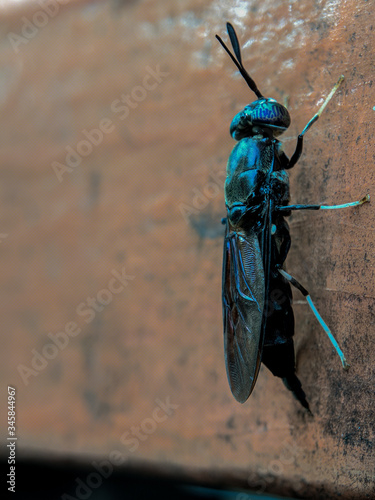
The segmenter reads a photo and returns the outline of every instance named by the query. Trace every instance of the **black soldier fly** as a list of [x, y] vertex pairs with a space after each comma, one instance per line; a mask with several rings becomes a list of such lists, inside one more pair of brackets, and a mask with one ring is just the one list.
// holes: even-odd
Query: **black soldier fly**
[[222, 300], [223, 307], [225, 362], [230, 387], [235, 399], [244, 404], [254, 388], [261, 362], [276, 376], [280, 377], [299, 402], [311, 413], [301, 383], [296, 374], [293, 336], [294, 332], [291, 285], [297, 288], [306, 298], [317, 319], [328, 335], [340, 358], [344, 369], [348, 369], [349, 365], [335, 339], [316, 309], [306, 289], [282, 268], [292, 242], [285, 217], [290, 215], [292, 210], [311, 210], [334, 209], [361, 205], [369, 200], [369, 195], [357, 201], [340, 205], [289, 205], [289, 179], [286, 171], [296, 165], [302, 153], [304, 135], [318, 118], [340, 85], [344, 77], [340, 78], [318, 111], [305, 127], [298, 137], [295, 151], [290, 160], [282, 150], [282, 146], [277, 137], [289, 127], [291, 121], [288, 110], [274, 99], [264, 97], [253, 80], [243, 66], [238, 38], [232, 25], [227, 22], [227, 29], [234, 55], [217, 34], [216, 37], [229, 55], [257, 99], [235, 116], [230, 127], [231, 136], [238, 141], [229, 158], [227, 168], [227, 176], [224, 187], [227, 218], [222, 220], [226, 226], [224, 243]]

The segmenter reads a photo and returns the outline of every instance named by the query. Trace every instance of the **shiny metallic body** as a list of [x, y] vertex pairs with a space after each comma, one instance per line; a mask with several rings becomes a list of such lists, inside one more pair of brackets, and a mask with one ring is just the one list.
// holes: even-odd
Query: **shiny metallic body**
[[306, 409], [311, 413], [299, 380], [295, 373], [294, 346], [294, 318], [291, 305], [292, 297], [290, 283], [304, 295], [312, 311], [333, 345], [346, 371], [350, 366], [333, 335], [314, 305], [308, 291], [283, 268], [291, 243], [288, 225], [285, 219], [294, 210], [316, 210], [339, 209], [363, 205], [370, 200], [369, 194], [357, 201], [336, 205], [289, 205], [289, 182], [286, 170], [292, 168], [297, 162], [302, 152], [304, 135], [317, 120], [344, 79], [342, 75], [324, 101], [317, 113], [311, 118], [298, 137], [295, 151], [290, 160], [282, 150], [281, 144], [276, 138], [290, 126], [290, 117], [287, 109], [272, 98], [265, 98], [243, 66], [239, 44], [235, 31], [231, 24], [227, 22], [227, 30], [234, 52], [234, 56], [220, 37], [216, 36], [258, 99], [247, 106], [233, 118], [230, 128], [231, 136], [238, 141], [229, 158], [225, 186], [225, 199], [227, 212], [223, 262], [223, 287], [222, 292], [224, 327], [225, 360], [228, 378], [233, 395], [241, 403], [247, 400], [255, 385], [261, 362], [267, 366], [275, 376], [281, 377], [286, 386]]
[[[223, 304], [225, 355], [228, 378], [233, 395], [240, 402], [245, 402], [253, 390], [262, 359], [274, 374], [285, 378], [293, 375], [295, 370], [293, 341], [294, 325], [290, 285], [278, 272], [284, 262], [290, 246], [289, 230], [283, 215], [275, 211], [274, 207], [287, 205], [289, 201], [289, 180], [285, 168], [290, 162], [282, 151], [280, 142], [272, 136], [268, 127], [255, 126], [247, 129], [247, 134], [256, 133], [251, 136], [244, 136], [235, 147], [228, 161], [225, 194], [227, 213], [226, 232], [224, 244], [223, 275]], [[287, 356], [288, 364], [277, 362], [278, 356]], [[232, 135], [240, 135], [233, 129]]]
[[289, 200], [289, 179], [285, 170], [295, 165], [302, 151], [302, 138], [298, 139], [296, 151], [289, 161], [276, 137], [288, 128], [291, 120], [287, 109], [272, 98], [265, 98], [243, 66], [237, 37], [232, 26], [227, 22], [227, 28], [236, 58], [217, 35], [217, 37], [258, 99], [247, 106], [233, 118], [230, 128], [231, 136], [239, 142], [233, 150], [228, 161], [225, 185], [225, 198], [227, 213], [223, 263], [223, 287], [222, 291], [225, 359], [228, 378], [233, 395], [241, 403], [245, 402], [253, 390], [262, 361], [277, 376], [281, 377], [286, 385], [305, 408], [309, 409], [301, 384], [295, 374], [293, 335], [294, 331], [294, 318], [291, 304], [292, 296], [289, 282], [280, 273], [290, 247], [289, 229], [284, 217], [290, 215], [287, 207]]

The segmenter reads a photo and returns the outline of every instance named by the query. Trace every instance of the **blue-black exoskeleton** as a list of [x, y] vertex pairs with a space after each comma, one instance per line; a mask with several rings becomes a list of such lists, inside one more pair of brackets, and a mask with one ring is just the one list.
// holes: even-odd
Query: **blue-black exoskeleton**
[[254, 81], [243, 67], [238, 39], [231, 24], [227, 23], [227, 29], [233, 49], [234, 56], [220, 37], [216, 36], [257, 98], [234, 117], [230, 127], [231, 136], [238, 141], [229, 158], [224, 190], [227, 216], [223, 221], [226, 225], [223, 262], [223, 286], [222, 291], [226, 369], [231, 390], [235, 398], [241, 403], [246, 402], [254, 387], [262, 361], [275, 376], [281, 377], [286, 386], [310, 413], [309, 404], [295, 372], [294, 336], [291, 284], [301, 291], [339, 354], [344, 369], [350, 367], [335, 339], [315, 308], [306, 289], [284, 270], [284, 265], [291, 243], [289, 228], [285, 218], [292, 210], [307, 209], [313, 210], [339, 208], [360, 205], [370, 199], [368, 195], [359, 201], [340, 205], [289, 205], [289, 179], [286, 171], [296, 164], [302, 152], [304, 134], [319, 117], [325, 107], [343, 80], [342, 75], [315, 116], [311, 119], [298, 137], [295, 152], [290, 159], [286, 156], [277, 137], [289, 127], [291, 121], [288, 110], [274, 99], [263, 97]]

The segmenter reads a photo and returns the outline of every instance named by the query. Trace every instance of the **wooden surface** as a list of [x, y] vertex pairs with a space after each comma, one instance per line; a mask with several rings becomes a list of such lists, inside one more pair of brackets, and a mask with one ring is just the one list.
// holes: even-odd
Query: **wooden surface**
[[[0, 47], [1, 109], [1, 222], [2, 344], [0, 366], [2, 384], [17, 387], [17, 453], [23, 456], [47, 455], [94, 458], [133, 467], [140, 463], [164, 472], [173, 471], [210, 485], [218, 483], [305, 498], [371, 499], [374, 483], [374, 202], [359, 208], [323, 213], [297, 213], [290, 218], [292, 245], [287, 269], [306, 286], [345, 351], [352, 368], [345, 374], [327, 339], [299, 294], [295, 292], [296, 340], [298, 372], [315, 417], [306, 416], [283, 384], [262, 367], [252, 398], [242, 406], [230, 395], [224, 366], [221, 309], [221, 269], [224, 205], [222, 187], [227, 158], [235, 144], [228, 132], [232, 117], [254, 98], [215, 39], [216, 32], [226, 39], [225, 21], [235, 24], [243, 47], [243, 62], [263, 92], [281, 101], [287, 97], [293, 124], [282, 139], [290, 156], [298, 134], [342, 73], [346, 80], [317, 124], [308, 133], [303, 157], [290, 175], [293, 203], [345, 203], [375, 192], [373, 127], [375, 114], [373, 2], [243, 2], [150, 0], [145, 2], [67, 2], [32, 35], [25, 20], [42, 23], [43, 17], [33, 17], [42, 7], [3, 10]], [[79, 148], [81, 159], [66, 155]], [[5, 401], [1, 406], [1, 422], [5, 422]]]

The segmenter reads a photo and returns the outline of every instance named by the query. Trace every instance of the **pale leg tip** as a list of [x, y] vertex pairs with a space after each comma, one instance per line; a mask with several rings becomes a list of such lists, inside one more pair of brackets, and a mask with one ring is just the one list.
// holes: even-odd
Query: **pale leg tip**
[[360, 206], [361, 205], [365, 203], [370, 202], [370, 194], [366, 194], [359, 202]]
[[348, 371], [350, 367], [350, 364], [346, 361], [345, 357], [342, 361], [342, 364], [345, 371]]

